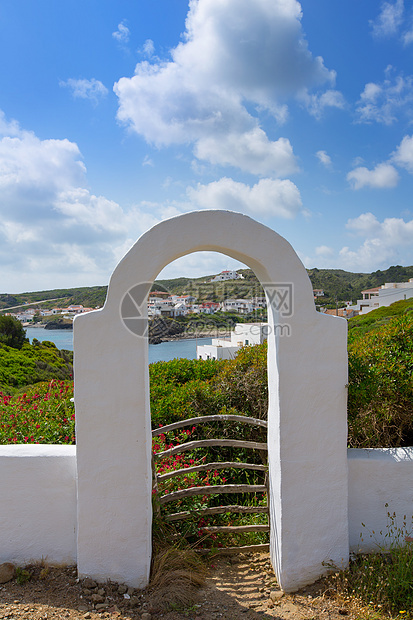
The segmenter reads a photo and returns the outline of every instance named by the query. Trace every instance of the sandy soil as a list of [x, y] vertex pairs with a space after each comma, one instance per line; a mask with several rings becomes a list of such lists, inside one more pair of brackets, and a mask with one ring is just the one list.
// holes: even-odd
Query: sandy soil
[[97, 620], [101, 618], [118, 618], [122, 620], [177, 620], [183, 618], [195, 620], [220, 620], [231, 619], [256, 620], [260, 619], [313, 620], [337, 620], [342, 617], [353, 618], [360, 617], [351, 602], [341, 600], [331, 592], [326, 592], [326, 583], [320, 582], [295, 594], [283, 594], [278, 588], [267, 553], [233, 556], [222, 556], [211, 561], [204, 586], [197, 590], [193, 601], [170, 610], [168, 603], [173, 597], [174, 584], [169, 586], [170, 590], [160, 592], [156, 589], [134, 590], [111, 583], [96, 586], [93, 582], [77, 579], [76, 567], [52, 568], [37, 566], [25, 567], [31, 579], [21, 585], [14, 579], [0, 586], [0, 618], [12, 620], [22, 619], [37, 620], [67, 619], [72, 620]]

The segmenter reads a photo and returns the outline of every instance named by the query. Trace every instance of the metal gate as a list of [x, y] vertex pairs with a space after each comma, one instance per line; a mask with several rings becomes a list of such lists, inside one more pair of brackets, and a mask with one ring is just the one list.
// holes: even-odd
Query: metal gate
[[[157, 453], [153, 454], [153, 487], [157, 497], [156, 508], [158, 514], [167, 522], [174, 522], [196, 518], [200, 518], [229, 513], [239, 513], [246, 514], [263, 513], [267, 515], [265, 524], [239, 525], [207, 525], [202, 527], [202, 532], [207, 536], [212, 534], [227, 533], [239, 534], [245, 532], [269, 532], [268, 470], [267, 457], [268, 452], [267, 443], [234, 439], [213, 438], [185, 442]], [[157, 472], [157, 464], [167, 457], [202, 448], [214, 447], [247, 449], [259, 451], [261, 456], [265, 455], [265, 464], [223, 460], [190, 466], [163, 473]], [[264, 479], [262, 484], [223, 484], [203, 486], [193, 486], [168, 493], [161, 493], [160, 488], [164, 481], [182, 475], [205, 471], [231, 470], [232, 469], [254, 470], [262, 473]], [[241, 503], [186, 510], [162, 515], [165, 505], [187, 498], [205, 497], [213, 495], [255, 494], [266, 493], [267, 503], [259, 506], [243, 505]], [[156, 437], [178, 429], [214, 422], [234, 422], [267, 429], [267, 421], [249, 417], [236, 415], [211, 415], [187, 419], [152, 430], [152, 437]], [[266, 551], [270, 548], [266, 543], [242, 546], [220, 547], [225, 552], [251, 551], [255, 550]]]

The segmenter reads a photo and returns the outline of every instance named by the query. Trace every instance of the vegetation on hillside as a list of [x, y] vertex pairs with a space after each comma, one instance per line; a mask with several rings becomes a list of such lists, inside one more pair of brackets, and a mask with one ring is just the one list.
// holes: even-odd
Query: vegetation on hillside
[[23, 387], [43, 381], [49, 381], [53, 379], [66, 380], [73, 379], [73, 353], [69, 351], [59, 350], [54, 343], [47, 341], [40, 342], [35, 339], [31, 345], [26, 341], [20, 349], [0, 344], [0, 390], [5, 394], [13, 394]]
[[351, 447], [392, 447], [413, 445], [413, 312], [405, 315], [391, 318], [386, 324], [368, 332], [352, 338], [348, 349], [349, 359], [348, 417], [349, 443]]
[[378, 270], [369, 274], [363, 273], [352, 273], [337, 269], [309, 269], [308, 273], [314, 289], [323, 289], [325, 296], [317, 300], [321, 303], [352, 300], [354, 303], [361, 298], [361, 291], [381, 286], [386, 282], [406, 282], [413, 277], [413, 266], [406, 267], [398, 266], [393, 266], [384, 271]]
[[[351, 300], [355, 303], [360, 298], [362, 290], [380, 286], [386, 282], [404, 282], [413, 277], [413, 266], [403, 267], [398, 265], [382, 271], [378, 270], [371, 273], [354, 273], [336, 269], [319, 269], [315, 268], [307, 270], [314, 289], [323, 289], [324, 293], [323, 297], [318, 298], [317, 302], [325, 306], [334, 306], [338, 303]], [[207, 301], [219, 302], [226, 298], [249, 298], [253, 296], [263, 296], [263, 291], [252, 269], [238, 269], [244, 279], [214, 283], [210, 282], [212, 275], [205, 276], [193, 279], [183, 277], [172, 279], [164, 279], [155, 281], [151, 289], [181, 295], [185, 294], [192, 295], [202, 302]], [[0, 294], [0, 310], [17, 306], [24, 307], [27, 303], [40, 302], [42, 307], [47, 308], [77, 304], [93, 308], [103, 306], [106, 298], [107, 286], [96, 286], [68, 289], [56, 289], [48, 291], [29, 292], [18, 294]], [[57, 301], [46, 301], [56, 299]]]
[[73, 352], [59, 350], [54, 343], [46, 341], [42, 343], [35, 339], [31, 345], [26, 337], [26, 333], [20, 322], [12, 317], [0, 315], [0, 391], [8, 395], [25, 386], [43, 381], [48, 381], [54, 379], [70, 379], [73, 375]]
[[8, 346], [13, 348], [20, 349], [27, 340], [25, 331], [20, 321], [9, 316], [0, 315], [0, 344]]
[[0, 310], [13, 307], [23, 308], [28, 304], [35, 308], [35, 302], [41, 302], [42, 308], [65, 307], [71, 304], [81, 304], [86, 307], [91, 307], [102, 306], [105, 300], [107, 291], [107, 286], [96, 286], [92, 287], [83, 287], [67, 289], [56, 289], [44, 291], [28, 292], [17, 294], [0, 294]]
[[413, 298], [405, 300], [402, 300], [394, 303], [389, 306], [383, 306], [364, 315], [355, 316], [348, 321], [349, 332], [349, 341], [352, 342], [354, 338], [360, 335], [379, 328], [380, 327], [387, 324], [392, 318], [413, 312]]

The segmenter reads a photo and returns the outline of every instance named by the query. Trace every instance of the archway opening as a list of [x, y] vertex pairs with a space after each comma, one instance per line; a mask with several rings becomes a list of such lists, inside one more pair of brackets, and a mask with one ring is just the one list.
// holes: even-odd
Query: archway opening
[[[192, 271], [199, 256], [198, 277], [186, 278], [177, 270], [186, 268], [179, 259], [162, 271], [154, 282], [148, 295], [149, 347], [149, 365], [154, 486], [153, 492], [154, 506], [153, 532], [155, 546], [159, 540], [163, 546], [167, 532], [173, 545], [179, 540], [201, 551], [218, 548], [245, 549], [261, 551], [269, 551], [267, 418], [268, 410], [267, 346], [268, 327], [265, 291], [256, 275], [247, 265], [232, 261], [222, 254], [202, 252], [189, 255]], [[180, 278], [167, 277], [179, 273]]]

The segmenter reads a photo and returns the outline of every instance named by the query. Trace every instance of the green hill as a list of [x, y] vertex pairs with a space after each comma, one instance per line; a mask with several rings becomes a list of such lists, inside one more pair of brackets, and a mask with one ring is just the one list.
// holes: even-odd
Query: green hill
[[[325, 295], [317, 301], [322, 305], [327, 306], [343, 305], [345, 301], [351, 300], [355, 303], [360, 298], [362, 290], [379, 286], [387, 282], [403, 282], [413, 277], [413, 267], [393, 266], [383, 271], [379, 270], [371, 273], [353, 273], [338, 269], [319, 269], [315, 268], [307, 270], [314, 289], [323, 289]], [[213, 283], [209, 282], [214, 275], [210, 275], [194, 279], [182, 277], [173, 279], [163, 279], [155, 281], [152, 290], [160, 290], [174, 294], [185, 294], [192, 295], [200, 301], [214, 301], [219, 302], [226, 298], [246, 298], [263, 295], [262, 289], [253, 271], [249, 269], [238, 269], [245, 279]], [[0, 311], [12, 307], [20, 307], [38, 302], [43, 307], [66, 306], [72, 304], [81, 304], [86, 307], [102, 307], [105, 301], [107, 292], [107, 286], [96, 286], [65, 289], [55, 289], [47, 291], [27, 292], [13, 295], [5, 293], [0, 294]]]
[[349, 337], [349, 341], [351, 341], [355, 338], [366, 333], [379, 328], [382, 326], [387, 324], [392, 318], [403, 315], [413, 316], [413, 298], [402, 300], [394, 303], [389, 306], [385, 306], [376, 309], [364, 315], [355, 316], [348, 321]]

